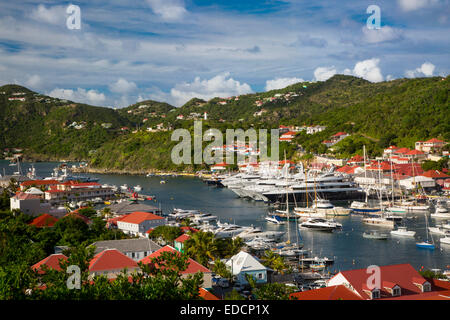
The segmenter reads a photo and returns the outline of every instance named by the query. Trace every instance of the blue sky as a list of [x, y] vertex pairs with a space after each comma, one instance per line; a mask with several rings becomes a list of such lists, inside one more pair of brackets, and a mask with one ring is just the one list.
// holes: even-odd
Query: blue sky
[[[375, 82], [407, 77], [447, 76], [450, 69], [450, 0], [424, 0], [342, 1], [266, 0], [226, 1], [184, 0], [39, 1], [0, 1], [0, 84], [17, 83], [53, 96], [96, 105], [122, 107], [146, 99], [164, 101], [179, 106], [193, 97], [207, 99], [217, 96], [223, 97], [280, 88], [299, 81], [324, 81], [336, 73], [353, 75]], [[66, 22], [69, 15], [65, 12], [70, 3], [79, 6], [81, 13], [81, 30], [67, 29]], [[366, 11], [370, 5], [378, 5], [381, 11], [381, 30], [368, 30], [366, 23], [369, 16]]]

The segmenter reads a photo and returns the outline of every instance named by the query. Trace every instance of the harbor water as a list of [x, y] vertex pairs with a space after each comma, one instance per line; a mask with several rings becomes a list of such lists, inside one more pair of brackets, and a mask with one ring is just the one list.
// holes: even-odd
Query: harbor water
[[[335, 258], [335, 263], [328, 269], [332, 271], [365, 268], [371, 265], [383, 265], [409, 263], [416, 269], [423, 267], [427, 269], [448, 269], [450, 264], [450, 245], [439, 244], [439, 236], [433, 235], [436, 249], [432, 251], [416, 248], [416, 242], [426, 239], [425, 214], [428, 214], [429, 225], [434, 226], [446, 221], [431, 219], [428, 212], [412, 212], [405, 215], [404, 221], [409, 230], [417, 231], [415, 238], [405, 238], [392, 236], [388, 233], [393, 229], [366, 225], [362, 223], [362, 216], [354, 215], [334, 218], [343, 225], [343, 230], [330, 233], [325, 233], [307, 230], [298, 230], [295, 221], [290, 222], [291, 243], [298, 241], [304, 244], [304, 248], [313, 250], [313, 255], [322, 257]], [[218, 217], [221, 222], [227, 222], [245, 226], [257, 226], [265, 230], [286, 231], [287, 225], [274, 225], [267, 222], [264, 218], [272, 209], [267, 204], [238, 198], [231, 190], [207, 185], [197, 177], [146, 176], [103, 174], [76, 174], [99, 178], [99, 183], [120, 186], [126, 184], [130, 187], [140, 185], [143, 189], [138, 193], [156, 197], [156, 200], [145, 200], [144, 203], [160, 207], [164, 213], [171, 213], [174, 208], [195, 209], [212, 214]], [[33, 163], [37, 176], [48, 177], [59, 163], [51, 162]], [[363, 233], [371, 230], [375, 230], [389, 234], [389, 240], [376, 240], [363, 238]], [[12, 174], [18, 168], [9, 166], [9, 161], [0, 161], [0, 173]], [[31, 163], [22, 163], [22, 170], [25, 174], [30, 167]], [[340, 206], [349, 206], [348, 202], [344, 201], [332, 202]], [[161, 180], [167, 182], [162, 185]], [[67, 163], [69, 167], [73, 164]]]

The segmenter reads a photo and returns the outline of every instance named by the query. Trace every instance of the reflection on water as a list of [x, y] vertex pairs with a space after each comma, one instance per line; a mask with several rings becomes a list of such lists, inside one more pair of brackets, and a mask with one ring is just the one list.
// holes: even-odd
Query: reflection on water
[[[426, 268], [444, 268], [450, 264], [450, 245], [439, 244], [439, 237], [432, 235], [437, 249], [433, 251], [416, 249], [415, 243], [419, 240], [426, 239], [424, 211], [405, 214], [405, 226], [409, 229], [417, 232], [415, 238], [391, 237], [386, 241], [367, 239], [362, 237], [363, 232], [370, 230], [378, 230], [384, 233], [389, 233], [391, 229], [380, 227], [364, 225], [362, 221], [362, 216], [354, 215], [334, 218], [343, 224], [343, 230], [330, 233], [325, 233], [307, 230], [298, 230], [294, 221], [289, 223], [291, 242], [297, 242], [297, 236], [307, 249], [313, 249], [314, 254], [334, 258], [335, 263], [330, 270], [341, 270], [366, 267], [370, 265], [381, 265], [407, 263], [418, 269], [422, 266]], [[193, 209], [199, 209], [217, 216], [223, 222], [230, 222], [242, 225], [249, 225], [259, 226], [266, 230], [287, 230], [287, 225], [274, 225], [266, 222], [264, 218], [270, 210], [268, 206], [263, 203], [239, 199], [233, 192], [225, 188], [217, 188], [207, 185], [197, 178], [189, 177], [151, 177], [126, 175], [94, 174], [87, 175], [100, 178], [100, 183], [112, 184], [119, 186], [126, 184], [131, 187], [138, 185], [143, 187], [141, 194], [156, 195], [156, 201], [144, 201], [145, 203], [160, 206], [164, 213], [170, 213], [174, 208]], [[38, 176], [49, 176], [57, 163], [34, 163]], [[0, 160], [0, 174], [5, 168], [6, 174], [11, 174], [16, 168], [8, 166], [9, 162]], [[443, 221], [431, 219], [428, 215], [431, 227]], [[23, 163], [24, 172], [31, 167], [29, 163]], [[334, 204], [344, 206], [349, 204], [341, 201]], [[160, 180], [165, 180], [166, 184], [161, 184]]]

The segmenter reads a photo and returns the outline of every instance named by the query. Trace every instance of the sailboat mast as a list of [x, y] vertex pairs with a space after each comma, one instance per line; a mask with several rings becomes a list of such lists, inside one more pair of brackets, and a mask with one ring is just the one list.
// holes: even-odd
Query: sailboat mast
[[394, 204], [394, 180], [393, 175], [392, 158], [392, 153], [390, 156], [390, 164], [391, 174], [392, 190], [392, 207]]

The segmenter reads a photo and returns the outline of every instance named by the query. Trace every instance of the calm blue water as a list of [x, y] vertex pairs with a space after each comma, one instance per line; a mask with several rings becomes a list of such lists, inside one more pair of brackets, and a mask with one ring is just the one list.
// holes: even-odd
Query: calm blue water
[[[313, 249], [314, 254], [329, 257], [335, 257], [335, 264], [331, 267], [332, 271], [360, 268], [364, 268], [370, 265], [381, 265], [405, 263], [409, 263], [417, 269], [422, 267], [446, 269], [450, 264], [450, 246], [440, 245], [438, 236], [433, 236], [437, 247], [434, 251], [417, 249], [415, 245], [417, 240], [426, 238], [425, 229], [425, 213], [407, 214], [406, 225], [409, 229], [416, 231], [416, 239], [392, 237], [386, 241], [379, 241], [362, 238], [363, 231], [377, 229], [383, 232], [389, 233], [390, 229], [369, 226], [362, 224], [362, 217], [355, 215], [335, 218], [344, 225], [342, 231], [331, 233], [324, 233], [300, 230], [297, 234], [295, 222], [290, 222], [291, 241], [297, 241], [297, 235], [306, 248]], [[196, 209], [216, 215], [223, 222], [230, 222], [242, 225], [249, 225], [259, 226], [266, 230], [286, 230], [286, 226], [276, 226], [265, 222], [264, 218], [271, 209], [263, 203], [239, 199], [233, 192], [225, 188], [217, 188], [207, 185], [197, 178], [191, 177], [152, 177], [125, 175], [92, 174], [84, 174], [100, 178], [100, 183], [113, 184], [119, 186], [125, 184], [131, 187], [140, 184], [143, 188], [141, 194], [156, 195], [156, 201], [143, 201], [146, 203], [161, 207], [164, 213], [169, 213], [175, 208]], [[45, 177], [50, 175], [57, 163], [34, 163], [38, 176]], [[15, 168], [9, 166], [7, 161], [0, 161], [0, 173], [12, 174]], [[22, 165], [24, 173], [32, 166], [29, 162]], [[428, 218], [430, 226], [434, 226], [437, 220]], [[336, 203], [336, 205], [346, 205], [345, 201]], [[160, 180], [165, 180], [167, 184], [160, 184]]]

